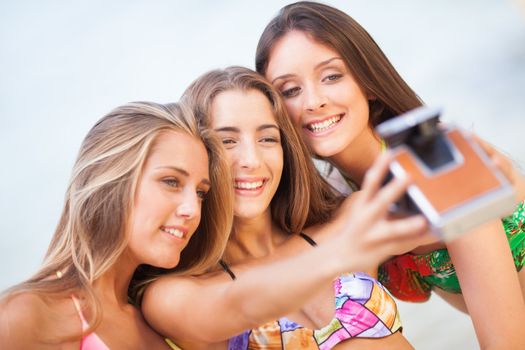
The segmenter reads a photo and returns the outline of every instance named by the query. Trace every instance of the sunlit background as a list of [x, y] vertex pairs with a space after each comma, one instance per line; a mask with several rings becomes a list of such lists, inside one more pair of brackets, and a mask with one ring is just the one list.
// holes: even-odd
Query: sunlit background
[[[257, 40], [265, 25], [287, 1], [272, 0], [262, 1], [127, 1], [51, 1], [0, 0], [0, 264], [2, 268], [0, 290], [29, 276], [40, 264], [60, 213], [67, 181], [81, 140], [96, 120], [117, 105], [136, 100], [175, 101], [192, 80], [207, 70], [234, 64], [252, 67]], [[349, 13], [367, 29], [383, 49], [401, 74], [428, 104], [444, 107], [443, 119], [474, 131], [497, 146], [523, 166], [525, 159], [523, 141], [525, 98], [525, 1], [499, 0], [428, 1], [408, 0], [342, 0], [326, 2]], [[453, 309], [434, 296], [429, 303], [421, 304], [400, 303], [405, 335], [417, 349], [473, 349], [478, 348], [469, 318]]]

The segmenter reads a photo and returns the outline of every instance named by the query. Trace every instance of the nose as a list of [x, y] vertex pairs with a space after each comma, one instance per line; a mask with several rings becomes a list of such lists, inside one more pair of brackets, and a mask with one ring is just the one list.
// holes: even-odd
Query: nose
[[259, 152], [254, 142], [247, 142], [239, 148], [238, 157], [237, 161], [240, 167], [247, 169], [257, 169], [261, 164]]
[[176, 208], [176, 216], [181, 217], [187, 220], [189, 220], [199, 216], [201, 208], [200, 204], [200, 200], [198, 197], [196, 192], [191, 190], [192, 189], [187, 189], [182, 193], [182, 197]]
[[315, 86], [307, 85], [303, 87], [304, 91], [303, 93], [304, 99], [304, 107], [306, 111], [311, 112], [315, 111], [326, 106], [326, 99], [324, 95]]

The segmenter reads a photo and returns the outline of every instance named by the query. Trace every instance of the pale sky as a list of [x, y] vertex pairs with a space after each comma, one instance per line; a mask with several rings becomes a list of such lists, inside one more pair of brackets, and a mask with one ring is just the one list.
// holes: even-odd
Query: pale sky
[[[253, 66], [255, 46], [262, 30], [271, 17], [288, 1], [271, 0], [267, 1], [173, 1], [101, 0], [79, 1], [0, 0], [0, 182], [0, 264], [3, 268], [0, 290], [29, 276], [40, 264], [59, 216], [68, 179], [80, 142], [94, 122], [114, 107], [130, 101], [149, 100], [160, 102], [176, 101], [186, 86], [199, 75], [210, 69], [235, 65]], [[514, 159], [525, 165], [523, 141], [525, 97], [525, 8], [515, 0], [447, 0], [428, 2], [413, 0], [341, 0], [326, 2], [350, 14], [368, 30], [406, 80], [428, 104], [443, 107], [443, 120], [473, 130], [508, 153]], [[418, 349], [466, 348], [475, 347], [470, 339], [474, 336], [468, 318], [458, 315], [448, 306], [403, 306], [406, 315], [405, 333]], [[440, 318], [416, 316], [432, 307], [448, 309]], [[443, 332], [449, 332], [449, 339], [443, 339]]]

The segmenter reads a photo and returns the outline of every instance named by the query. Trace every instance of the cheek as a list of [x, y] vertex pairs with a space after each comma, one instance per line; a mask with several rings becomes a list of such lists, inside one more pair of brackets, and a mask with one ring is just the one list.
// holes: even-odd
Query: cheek
[[195, 215], [195, 216], [192, 220], [188, 228], [189, 228], [190, 232], [188, 233], [190, 233], [188, 241], [192, 238], [195, 233], [201, 222], [202, 215], [203, 205], [201, 204], [198, 211]]
[[283, 159], [283, 152], [282, 148], [278, 151], [280, 152], [276, 152], [276, 155], [273, 161], [274, 166], [274, 170], [276, 174], [280, 178], [282, 174], [284, 162]]
[[368, 110], [368, 100], [366, 96], [362, 90], [355, 84], [351, 84], [348, 88], [336, 90], [335, 93], [338, 94], [338, 99], [342, 101], [347, 101], [350, 107], [361, 110], [365, 109]]
[[196, 214], [195, 214], [193, 226], [193, 231], [195, 231], [200, 223], [201, 219], [202, 213], [203, 208], [202, 203], [201, 203]]
[[127, 234], [128, 243], [127, 241], [128, 249], [136, 256], [140, 255], [141, 249], [139, 248], [146, 246], [147, 229], [144, 226], [139, 218], [135, 218], [134, 220], [130, 222]]
[[297, 96], [296, 98], [290, 99], [286, 99], [284, 104], [286, 109], [287, 109], [288, 115], [294, 125], [294, 126], [299, 127], [301, 124], [301, 117], [300, 100]]
[[236, 155], [234, 150], [232, 149], [226, 149], [225, 151], [226, 156], [226, 160], [230, 168], [230, 169], [232, 176], [235, 176], [235, 171]]
[[[200, 223], [202, 217], [202, 213], [204, 209], [206, 199], [203, 200], [195, 199], [197, 202], [194, 204], [196, 205], [194, 214], [191, 219], [189, 219], [188, 223], [192, 229], [193, 231], [197, 228]], [[173, 209], [176, 210], [176, 209], [177, 208]]]
[[152, 195], [152, 193], [147, 191], [143, 191], [136, 196], [135, 203], [133, 210], [135, 221], [134, 227], [138, 227], [150, 221], [155, 214], [161, 211], [161, 203], [156, 196]]

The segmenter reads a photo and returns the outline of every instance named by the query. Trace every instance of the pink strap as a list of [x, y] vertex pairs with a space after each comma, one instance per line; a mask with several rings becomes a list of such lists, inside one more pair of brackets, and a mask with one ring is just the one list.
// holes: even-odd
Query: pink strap
[[[80, 349], [83, 350], [109, 350], [105, 343], [94, 333], [89, 333], [82, 338]], [[82, 322], [82, 329], [85, 333], [89, 327], [89, 325], [84, 316], [81, 310], [80, 304], [77, 298], [72, 294], [71, 297], [77, 310], [79, 316]]]
[[82, 322], [82, 330], [85, 331], [89, 328], [89, 325], [84, 316], [81, 310], [81, 307], [79, 302], [77, 298], [73, 295], [71, 295], [71, 297], [74, 303], [75, 307]]

